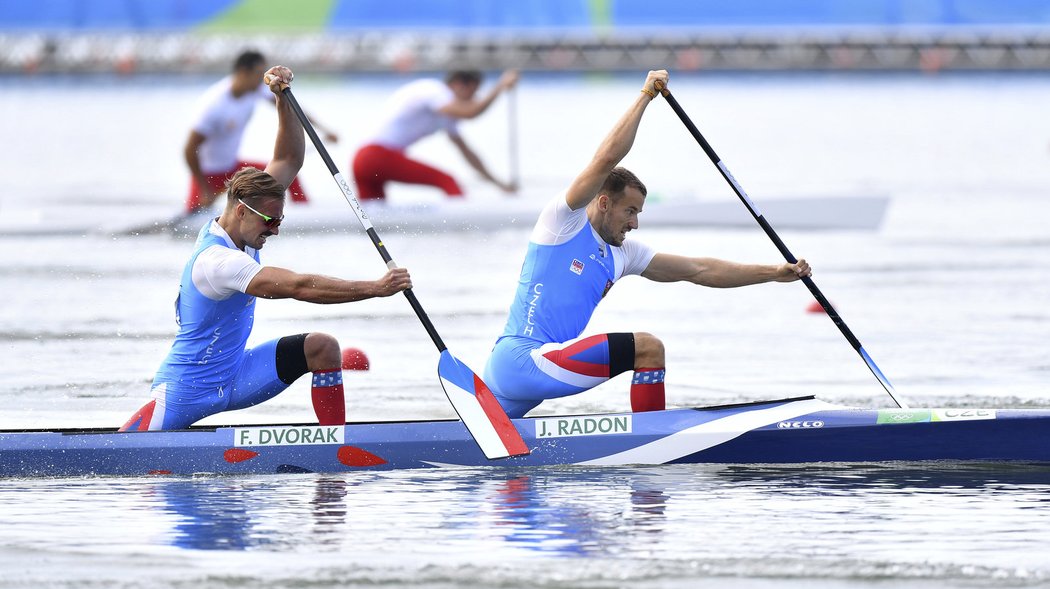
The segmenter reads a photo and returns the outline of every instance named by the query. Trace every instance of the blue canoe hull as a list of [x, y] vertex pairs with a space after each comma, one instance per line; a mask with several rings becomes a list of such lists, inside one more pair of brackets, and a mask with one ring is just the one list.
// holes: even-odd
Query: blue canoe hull
[[809, 397], [731, 406], [640, 413], [605, 414], [528, 418], [513, 421], [532, 451], [530, 455], [494, 461], [487, 460], [459, 420], [347, 424], [327, 427], [306, 424], [237, 426], [161, 432], [116, 432], [112, 430], [0, 431], [0, 477], [177, 474], [252, 474], [302, 472], [329, 473], [369, 469], [397, 469], [466, 466], [630, 465], [689, 463], [731, 463], [764, 464], [824, 462], [958, 461], [963, 462], [1050, 462], [1050, 410], [958, 409], [854, 409], [836, 406]]

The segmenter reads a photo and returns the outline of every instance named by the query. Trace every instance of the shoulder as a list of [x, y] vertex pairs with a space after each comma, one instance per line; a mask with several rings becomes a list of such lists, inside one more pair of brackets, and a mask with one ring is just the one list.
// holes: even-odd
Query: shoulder
[[201, 96], [199, 104], [211, 106], [226, 101], [232, 97], [231, 89], [232, 79], [228, 76], [210, 85]]
[[227, 77], [212, 85], [197, 99], [195, 113], [196, 119], [199, 121], [213, 119], [224, 109], [223, 105], [227, 104], [232, 97], [230, 90], [230, 81]]
[[622, 245], [617, 248], [623, 257], [623, 267], [625, 275], [632, 274], [640, 275], [648, 266], [656, 254], [656, 250], [649, 245], [635, 239], [629, 239], [624, 241]]
[[433, 79], [426, 79], [413, 82], [405, 87], [406, 93], [413, 98], [428, 105], [436, 108], [452, 102], [455, 98], [453, 92], [446, 84], [439, 80]]
[[564, 193], [548, 202], [541, 211], [530, 240], [535, 243], [542, 245], [556, 245], [566, 242], [577, 234], [588, 224], [585, 208], [573, 210], [568, 206]]
[[194, 264], [194, 271], [204, 271], [209, 273], [222, 272], [232, 268], [248, 265], [258, 265], [256, 259], [248, 253], [239, 249], [213, 243], [204, 247], [197, 255]]
[[198, 252], [194, 263], [196, 272], [198, 268], [205, 270], [221, 269], [233, 265], [240, 265], [250, 262], [258, 264], [255, 250], [244, 251], [238, 248], [228, 234], [216, 220], [212, 220], [204, 229], [199, 239], [200, 243]]
[[238, 292], [245, 293], [249, 283], [263, 268], [257, 260], [246, 252], [219, 244], [206, 247], [196, 256], [191, 273], [191, 278], [198, 291], [213, 300], [223, 300]]

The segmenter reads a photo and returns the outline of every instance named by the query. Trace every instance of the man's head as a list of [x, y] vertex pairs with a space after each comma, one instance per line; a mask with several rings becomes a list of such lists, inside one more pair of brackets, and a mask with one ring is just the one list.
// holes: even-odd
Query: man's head
[[447, 73], [445, 81], [458, 99], [465, 100], [469, 100], [473, 98], [481, 84], [482, 79], [482, 75], [479, 71], [473, 70], [458, 70]]
[[622, 246], [628, 232], [638, 227], [638, 215], [642, 210], [647, 192], [645, 185], [630, 171], [622, 167], [616, 167], [608, 176], [599, 190], [597, 197], [590, 203], [588, 215], [599, 236], [608, 243], [615, 246]]
[[238, 171], [227, 183], [227, 202], [224, 214], [232, 223], [228, 230], [231, 236], [240, 246], [247, 245], [259, 250], [264, 244], [267, 237], [279, 234], [279, 226], [283, 216], [285, 187], [279, 183], [268, 173], [254, 168], [247, 167]]
[[239, 95], [257, 88], [262, 81], [262, 77], [266, 70], [265, 58], [260, 52], [253, 50], [247, 50], [238, 55], [233, 64], [232, 72], [234, 93]]

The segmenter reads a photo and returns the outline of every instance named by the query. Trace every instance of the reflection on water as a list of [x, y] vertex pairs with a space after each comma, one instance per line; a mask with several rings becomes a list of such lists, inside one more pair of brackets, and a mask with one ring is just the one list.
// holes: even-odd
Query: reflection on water
[[206, 486], [192, 481], [169, 481], [156, 486], [156, 490], [162, 502], [159, 507], [164, 511], [176, 516], [171, 533], [171, 544], [182, 548], [212, 550], [219, 549], [243, 549], [252, 545], [251, 531], [250, 494], [240, 492], [237, 485], [223, 484]]
[[[186, 549], [215, 550], [273, 549], [310, 546], [316, 550], [343, 550], [376, 533], [403, 541], [406, 533], [465, 542], [501, 541], [504, 550], [587, 557], [642, 550], [669, 535], [680, 535], [692, 525], [711, 527], [756, 511], [775, 513], [783, 500], [794, 501], [797, 509], [807, 510], [806, 503], [837, 497], [844, 504], [855, 506], [882, 501], [923, 504], [920, 498], [933, 492], [947, 508], [953, 502], [1005, 502], [1022, 511], [1050, 502], [1050, 465], [895, 465], [752, 466], [738, 465], [629, 468], [462, 469], [458, 470], [281, 477], [214, 477], [141, 481], [99, 479], [77, 485], [109, 490], [94, 497], [96, 512], [120, 506], [128, 493], [141, 496], [134, 518], [171, 522], [167, 530], [156, 536], [159, 542]], [[57, 499], [59, 505], [73, 498], [45, 481], [31, 481], [32, 496]], [[16, 486], [6, 481], [0, 489], [7, 498], [20, 494]], [[746, 507], [754, 499], [764, 499], [767, 504]], [[858, 520], [867, 517], [862, 509], [852, 513]], [[935, 520], [939, 515], [931, 510], [924, 516]], [[722, 510], [748, 508], [733, 515]]]
[[302, 502], [303, 491], [307, 490], [312, 481], [274, 480], [267, 477], [239, 478], [201, 478], [154, 481], [144, 490], [147, 495], [157, 500], [155, 507], [158, 512], [173, 515], [171, 530], [159, 537], [174, 547], [203, 550], [275, 549], [309, 543], [321, 551], [339, 547], [341, 527], [347, 522], [347, 489], [354, 484], [342, 478], [320, 475], [312, 480], [313, 493], [309, 502]]
[[[30, 548], [65, 554], [144, 553], [144, 564], [190, 553], [206, 568], [230, 562], [257, 563], [251, 555], [302, 555], [306, 578], [339, 564], [340, 575], [402, 580], [424, 576], [450, 583], [481, 577], [496, 580], [529, 579], [556, 587], [571, 587], [586, 579], [645, 584], [647, 579], [682, 580], [658, 586], [686, 587], [699, 575], [706, 578], [868, 579], [906, 578], [993, 585], [1004, 580], [1019, 583], [1050, 581], [1043, 548], [1050, 542], [1050, 465], [963, 466], [907, 464], [868, 466], [833, 465], [801, 466], [686, 465], [637, 468], [466, 469], [315, 475], [142, 479], [0, 480], [0, 562], [15, 560], [12, 550]], [[43, 583], [54, 571], [22, 571]], [[542, 570], [534, 568], [535, 558], [545, 558]]]

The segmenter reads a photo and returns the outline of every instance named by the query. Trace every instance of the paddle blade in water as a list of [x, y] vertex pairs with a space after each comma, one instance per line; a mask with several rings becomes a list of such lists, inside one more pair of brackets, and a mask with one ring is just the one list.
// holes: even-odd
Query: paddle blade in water
[[481, 448], [487, 458], [492, 459], [529, 454], [529, 450], [520, 434], [484, 382], [468, 367], [445, 350], [441, 354], [438, 369], [440, 380], [445, 392], [461, 419]]

